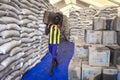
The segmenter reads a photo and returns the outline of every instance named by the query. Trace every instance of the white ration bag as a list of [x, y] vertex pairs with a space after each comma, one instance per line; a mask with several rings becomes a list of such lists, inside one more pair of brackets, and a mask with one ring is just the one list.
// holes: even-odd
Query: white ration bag
[[14, 23], [19, 24], [19, 20], [15, 18], [11, 17], [7, 17], [5, 16], [0, 18], [0, 23], [8, 24], [9, 23]]
[[22, 47], [28, 47], [28, 43], [21, 43], [20, 47], [23, 49], [25, 49]]
[[33, 58], [28, 61], [28, 65], [32, 66], [31, 65], [37, 60], [38, 60], [38, 57], [35, 57]]
[[25, 33], [23, 33], [19, 36], [22, 38], [28, 37], [29, 34], [24, 32]]
[[40, 56], [29, 68], [29, 69], [33, 68], [36, 64], [40, 62], [39, 58], [40, 60]]
[[38, 6], [41, 6], [39, 2], [31, 0], [29, 0], [30, 2]]
[[34, 59], [29, 59], [28, 63], [27, 61], [28, 65], [31, 65], [34, 61]]
[[0, 65], [0, 71], [4, 69], [4, 66], [2, 65]]
[[38, 23], [40, 24], [44, 23], [43, 20], [39, 20]]
[[8, 26], [4, 24], [0, 24], [0, 31], [6, 30]]
[[37, 16], [38, 13], [39, 15], [40, 11], [38, 7], [35, 8], [31, 7], [30, 9], [35, 13], [37, 14], [33, 16]]
[[7, 42], [12, 40], [12, 38], [5, 39], [1, 38], [0, 39], [0, 45], [1, 45]]
[[28, 63], [23, 64], [25, 65], [19, 70], [23, 73], [25, 73], [28, 69], [29, 66]]
[[35, 44], [31, 47], [36, 48], [38, 48], [36, 47], [40, 44]]
[[2, 61], [10, 55], [8, 54], [3, 54], [5, 55], [0, 55], [0, 63]]
[[1, 0], [1, 2], [7, 3], [11, 2], [11, 0]]
[[33, 32], [29, 34], [31, 37], [36, 36], [41, 36], [42, 34], [42, 32], [38, 31], [34, 31], [36, 32]]
[[32, 49], [32, 47], [23, 47], [23, 51], [25, 51], [25, 52]]
[[21, 79], [23, 75], [19, 76], [17, 76], [17, 77], [13, 79], [15, 80], [21, 80]]
[[30, 5], [33, 6], [33, 4], [26, 0], [22, 0], [20, 1], [30, 7]]
[[40, 31], [44, 32], [45, 30], [45, 28], [39, 28]]
[[33, 35], [32, 40], [36, 41], [37, 40], [42, 38], [38, 36], [34, 36]]
[[13, 11], [18, 14], [20, 14], [20, 11], [14, 7], [10, 5], [2, 3], [0, 3], [0, 9], [2, 9], [6, 10], [7, 9]]
[[10, 65], [12, 68], [14, 70], [22, 68], [23, 64], [24, 58], [20, 58], [20, 59], [12, 63], [15, 63], [12, 65]]
[[36, 30], [34, 29], [28, 28], [26, 27], [22, 27], [21, 33], [22, 32], [30, 33], [34, 31]]
[[0, 32], [0, 36], [3, 38], [14, 37], [20, 37], [20, 32], [16, 30], [7, 30]]
[[15, 76], [20, 74], [20, 72], [21, 71], [17, 70], [15, 71], [6, 77], [5, 80], [10, 80], [14, 79]]
[[45, 18], [41, 16], [42, 17], [38, 17], [39, 20], [43, 20]]
[[46, 27], [46, 24], [39, 24], [39, 27], [44, 28]]
[[6, 24], [8, 25], [2, 24], [0, 24], [0, 31], [9, 30], [7, 29], [12, 29], [20, 31], [21, 30], [20, 26], [19, 26], [16, 24], [10, 23], [12, 24]]
[[19, 19], [19, 18], [18, 14], [12, 11], [8, 10], [6, 10], [6, 14], [4, 15], [11, 17], [15, 17], [13, 18]]
[[33, 28], [37, 28], [39, 27], [35, 24], [33, 23], [29, 23], [28, 22], [27, 27]]
[[24, 14], [28, 15], [32, 15], [36, 16], [37, 15], [30, 10], [24, 8], [24, 10], [23, 8], [21, 13]]
[[10, 52], [9, 55], [12, 56], [20, 52], [22, 52], [22, 48], [18, 47], [13, 48]]
[[12, 77], [14, 76], [9, 76], [11, 75], [7, 76], [4, 80], [12, 80]]
[[22, 38], [21, 41], [23, 43], [29, 43], [33, 41], [32, 39], [28, 38]]
[[27, 55], [33, 54], [35, 51], [35, 49], [31, 48], [31, 49], [27, 51]]
[[6, 13], [5, 11], [0, 11], [0, 16], [4, 16]]
[[32, 22], [32, 20], [28, 19], [24, 19], [18, 22], [20, 23], [18, 24], [22, 25], [27, 24]]
[[15, 76], [20, 74], [21, 72], [18, 70], [17, 70], [10, 74], [12, 77], [16, 77]]
[[37, 21], [39, 19], [33, 15], [28, 15], [28, 17], [29, 19]]
[[29, 17], [26, 17], [29, 15], [21, 15], [23, 14], [19, 15], [19, 19], [21, 20]]
[[33, 7], [39, 10], [39, 7], [38, 6], [34, 4], [29, 1], [25, 0], [21, 0], [21, 2], [25, 4], [31, 8], [32, 7]]
[[20, 6], [12, 1], [9, 3], [8, 4], [14, 7], [18, 10], [21, 11], [21, 10]]
[[19, 25], [15, 24], [10, 23], [12, 24], [7, 24], [9, 30], [10, 29], [14, 29], [20, 31], [21, 29], [21, 27]]
[[17, 41], [13, 40], [13, 41], [8, 42], [0, 46], [0, 54], [5, 54], [12, 49], [12, 48], [21, 44], [21, 41]]
[[15, 60], [20, 58], [26, 53], [23, 52], [21, 52], [15, 55], [16, 56], [9, 57], [1, 62], [0, 64], [4, 66], [5, 67], [6, 67]]
[[19, 63], [16, 67], [15, 65], [15, 68], [19, 69], [17, 68], [22, 68], [23, 66], [23, 62]]

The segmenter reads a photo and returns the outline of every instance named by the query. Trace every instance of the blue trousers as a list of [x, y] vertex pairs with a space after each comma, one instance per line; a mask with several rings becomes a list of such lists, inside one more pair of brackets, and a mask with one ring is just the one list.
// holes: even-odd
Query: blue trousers
[[57, 57], [57, 48], [58, 44], [49, 44], [49, 51], [51, 54], [53, 59], [56, 59]]

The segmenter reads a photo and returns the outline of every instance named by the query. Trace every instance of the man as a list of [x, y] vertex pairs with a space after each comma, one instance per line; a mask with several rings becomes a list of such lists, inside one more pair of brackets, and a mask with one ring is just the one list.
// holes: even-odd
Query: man
[[59, 24], [61, 19], [60, 18], [57, 14], [53, 19], [53, 21], [51, 24], [50, 23], [48, 28], [50, 29], [46, 30], [46, 34], [50, 33], [49, 34], [49, 52], [51, 53], [52, 57], [52, 65], [50, 73], [50, 76], [53, 76], [54, 74], [54, 68], [58, 65], [57, 56], [57, 48], [59, 43], [60, 45], [60, 25]]

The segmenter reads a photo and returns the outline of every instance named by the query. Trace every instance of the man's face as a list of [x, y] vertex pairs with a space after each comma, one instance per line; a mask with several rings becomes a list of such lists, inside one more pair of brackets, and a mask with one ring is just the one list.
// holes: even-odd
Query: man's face
[[56, 20], [53, 22], [58, 23], [59, 23], [60, 19], [58, 16], [57, 17], [56, 16], [54, 20]]

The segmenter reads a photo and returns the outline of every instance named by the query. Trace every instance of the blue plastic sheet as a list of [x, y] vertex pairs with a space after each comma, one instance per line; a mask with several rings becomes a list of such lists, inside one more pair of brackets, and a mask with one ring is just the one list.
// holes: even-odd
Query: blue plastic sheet
[[49, 76], [49, 74], [51, 66], [51, 61], [52, 59], [51, 60], [52, 57], [50, 53], [47, 53], [45, 57], [43, 58], [41, 62], [36, 65], [36, 66], [29, 70], [23, 75], [22, 80], [68, 80], [68, 66], [71, 58], [72, 58], [74, 51], [74, 47], [73, 43], [64, 41], [65, 42], [63, 42], [59, 45], [58, 54], [58, 59], [57, 57], [59, 64], [55, 69], [54, 72], [54, 76], [50, 77], [52, 76]]

